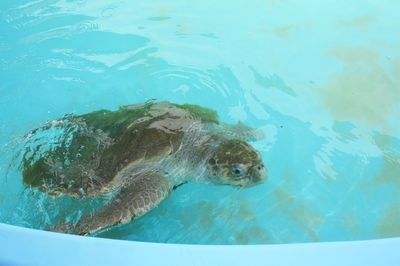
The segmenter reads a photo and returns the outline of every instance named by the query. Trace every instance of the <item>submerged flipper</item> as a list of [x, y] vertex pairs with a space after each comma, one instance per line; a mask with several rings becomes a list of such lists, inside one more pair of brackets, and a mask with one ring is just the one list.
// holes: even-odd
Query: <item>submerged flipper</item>
[[245, 141], [257, 141], [265, 138], [265, 134], [262, 130], [253, 128], [246, 125], [240, 122], [236, 123], [238, 124], [233, 125], [222, 123], [215, 125], [210, 125], [211, 127], [211, 131], [217, 133], [218, 135], [222, 135], [228, 137], [238, 139]]
[[90, 234], [110, 226], [120, 224], [126, 223], [136, 218], [141, 216], [158, 205], [161, 201], [165, 199], [173, 188], [173, 184], [158, 172], [153, 172], [151, 173], [143, 173], [133, 178], [133, 181], [123, 186], [113, 200], [107, 205], [97, 211], [93, 214], [84, 214], [76, 225], [65, 223], [61, 224], [55, 228], [48, 229], [53, 231], [84, 235]]

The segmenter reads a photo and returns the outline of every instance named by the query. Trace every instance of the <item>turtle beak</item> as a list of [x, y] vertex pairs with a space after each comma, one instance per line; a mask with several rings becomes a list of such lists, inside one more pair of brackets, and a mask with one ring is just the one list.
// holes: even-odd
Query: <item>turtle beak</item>
[[248, 183], [247, 186], [248, 187], [257, 186], [255, 185], [263, 184], [266, 180], [268, 176], [268, 174], [267, 170], [263, 164], [262, 163], [255, 166], [250, 169], [250, 178]]

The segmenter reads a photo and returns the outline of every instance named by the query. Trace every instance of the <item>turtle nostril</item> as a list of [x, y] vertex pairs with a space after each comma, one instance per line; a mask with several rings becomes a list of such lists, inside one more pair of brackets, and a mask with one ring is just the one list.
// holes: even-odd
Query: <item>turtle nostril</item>
[[257, 167], [258, 170], [262, 170], [262, 169], [264, 166], [265, 165], [259, 164]]

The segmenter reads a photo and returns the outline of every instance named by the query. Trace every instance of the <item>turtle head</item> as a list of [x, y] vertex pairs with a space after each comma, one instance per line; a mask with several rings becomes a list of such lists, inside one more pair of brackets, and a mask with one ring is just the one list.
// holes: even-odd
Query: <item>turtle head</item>
[[207, 166], [210, 178], [215, 183], [225, 185], [230, 185], [242, 188], [243, 187], [251, 187], [263, 183], [267, 177], [267, 171], [262, 161], [260, 154], [249, 144], [241, 140], [233, 139], [226, 140], [219, 144], [216, 149], [211, 155], [207, 162]]

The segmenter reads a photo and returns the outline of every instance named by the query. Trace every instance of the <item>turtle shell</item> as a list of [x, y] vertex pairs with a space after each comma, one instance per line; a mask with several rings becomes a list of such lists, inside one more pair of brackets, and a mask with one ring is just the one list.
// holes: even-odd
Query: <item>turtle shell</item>
[[180, 105], [167, 102], [148, 103], [124, 106], [115, 111], [103, 110], [77, 116], [67, 116], [59, 120], [55, 120], [29, 133], [21, 166], [23, 175], [24, 186], [35, 187], [54, 196], [65, 194], [78, 197], [97, 194], [108, 190], [118, 172], [129, 166], [142, 163], [160, 160], [171, 154], [178, 149], [184, 134], [194, 123], [209, 123], [218, 124], [218, 118], [215, 111], [195, 105]]

